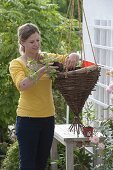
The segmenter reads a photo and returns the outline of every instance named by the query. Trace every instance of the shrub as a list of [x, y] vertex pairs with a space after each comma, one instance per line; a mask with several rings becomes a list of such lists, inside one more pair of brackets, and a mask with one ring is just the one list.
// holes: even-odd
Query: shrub
[[18, 151], [19, 153], [18, 147], [18, 143], [16, 142], [12, 144], [11, 144], [9, 148], [8, 149], [7, 154], [6, 152], [6, 156], [2, 163], [2, 170], [18, 170], [19, 168], [19, 160]]
[[[8, 147], [8, 151], [7, 151], [5, 159], [3, 160], [1, 170], [18, 170], [19, 168], [19, 153], [18, 142], [16, 141], [15, 143], [11, 144], [9, 148]], [[47, 164], [46, 170], [50, 170], [50, 159], [49, 157]]]

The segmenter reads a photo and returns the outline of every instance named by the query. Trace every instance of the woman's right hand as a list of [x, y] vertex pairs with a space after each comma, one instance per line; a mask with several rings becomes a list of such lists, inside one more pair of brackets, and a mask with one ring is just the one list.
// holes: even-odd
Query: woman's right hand
[[58, 68], [58, 66], [53, 66], [53, 63], [49, 63], [49, 66], [47, 68], [45, 65], [46, 69], [46, 73], [48, 74], [53, 70], [59, 69]]

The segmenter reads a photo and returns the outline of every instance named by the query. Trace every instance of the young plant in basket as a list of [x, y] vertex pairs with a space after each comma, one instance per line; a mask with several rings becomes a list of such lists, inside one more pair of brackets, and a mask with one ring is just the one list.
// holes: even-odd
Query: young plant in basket
[[[58, 62], [58, 59], [56, 58], [49, 57], [47, 53], [42, 53], [42, 58], [41, 63], [46, 66], [47, 70], [50, 66], [55, 66], [54, 63], [54, 62]], [[52, 79], [53, 82], [57, 76], [56, 72], [57, 74], [57, 69], [53, 69], [55, 68], [51, 69], [52, 70], [48, 72], [49, 77]]]
[[[29, 59], [27, 64], [27, 68], [26, 72], [27, 76], [28, 76], [35, 81], [37, 80], [37, 73], [36, 73], [41, 67], [46, 66], [47, 70], [47, 72], [50, 78], [54, 81], [57, 76], [57, 72], [63, 70], [63, 64], [59, 63], [57, 58], [55, 58], [49, 57], [47, 53], [41, 53], [42, 58], [41, 60], [37, 62], [37, 61], [33, 59]], [[56, 67], [55, 69], [54, 67], [55, 65]], [[53, 69], [52, 67], [53, 66]]]

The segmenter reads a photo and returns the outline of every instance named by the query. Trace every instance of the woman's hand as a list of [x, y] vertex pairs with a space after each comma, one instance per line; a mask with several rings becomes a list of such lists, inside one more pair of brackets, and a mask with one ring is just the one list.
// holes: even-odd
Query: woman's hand
[[71, 53], [71, 55], [70, 53], [66, 59], [65, 63], [65, 67], [70, 70], [76, 69], [75, 68], [79, 61], [79, 55], [76, 53]]
[[46, 67], [46, 73], [48, 74], [53, 70], [57, 70], [58, 68], [58, 66], [54, 66], [53, 63], [49, 63], [49, 65], [50, 66]]

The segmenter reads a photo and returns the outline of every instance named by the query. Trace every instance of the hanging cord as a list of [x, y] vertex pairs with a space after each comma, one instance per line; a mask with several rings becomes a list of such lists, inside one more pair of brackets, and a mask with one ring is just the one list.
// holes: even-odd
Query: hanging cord
[[[94, 51], [91, 38], [89, 30], [88, 23], [86, 17], [85, 10], [84, 12], [84, 7], [82, 7], [82, 9], [84, 17], [87, 30], [89, 38], [92, 51], [95, 63], [97, 66], [97, 64]], [[82, 4], [81, 0], [78, 1]]]
[[[70, 8], [71, 3], [69, 3], [67, 11], [66, 18], [68, 18], [68, 15]], [[61, 43], [63, 36], [63, 30], [61, 30], [60, 37], [59, 43], [60, 41]], [[56, 56], [57, 58], [59, 51], [58, 53], [59, 48], [59, 44], [56, 49], [57, 53], [56, 52]], [[66, 25], [65, 19], [64, 21], [64, 25]], [[66, 55], [67, 53], [67, 48], [66, 50]], [[63, 45], [63, 47], [64, 47], [64, 46]], [[64, 55], [64, 54], [63, 53], [63, 55]]]
[[[74, 12], [74, 0], [70, 0], [69, 3], [66, 16], [67, 19], [69, 15], [69, 32], [66, 37], [67, 43], [65, 44], [68, 44], [66, 51], [67, 55], [69, 54], [70, 50], [70, 48], [69, 48], [71, 44], [72, 34], [73, 26]], [[62, 41], [63, 34], [63, 30], [61, 31], [60, 42]], [[68, 70], [69, 69], [65, 68], [65, 77], [67, 77], [67, 74]], [[58, 45], [57, 50], [58, 52], [59, 47]], [[56, 56], [56, 58], [58, 54], [57, 52]], [[66, 21], [65, 24], [63, 25], [66, 25]]]
[[[69, 13], [71, 6], [71, 2], [70, 0], [68, 7], [66, 15], [66, 18], [68, 18]], [[61, 31], [60, 42], [62, 41], [63, 34], [63, 30]], [[66, 27], [66, 21], [64, 19], [64, 24]], [[68, 54], [68, 49], [66, 49], [66, 53]], [[57, 52], [59, 47], [59, 45], [57, 48]], [[68, 35], [66, 38], [67, 41], [68, 37]], [[68, 40], [67, 45], [69, 42]]]
[[78, 0], [78, 20], [79, 22], [78, 21], [79, 25], [80, 36], [79, 34], [80, 38], [80, 49], [81, 59], [82, 61], [82, 34], [81, 36], [82, 32], [81, 21], [81, 13], [80, 6], [80, 2]]
[[[70, 46], [71, 42], [70, 40], [72, 36], [71, 37], [71, 32], [73, 31], [71, 31], [73, 27], [72, 21], [72, 17], [70, 22], [70, 16], [69, 16], [70, 14], [72, 16], [73, 16], [74, 10], [73, 7], [74, 8], [74, 2], [71, 2], [74, 0], [70, 0], [69, 3], [66, 15], [66, 18], [68, 18], [68, 15], [69, 17], [69, 25], [70, 23], [69, 30], [69, 35], [68, 33], [66, 37], [66, 41], [67, 43], [65, 44], [69, 44], [68, 45], [66, 49], [65, 48], [67, 56], [69, 52], [69, 48], [68, 47]], [[63, 36], [63, 30], [61, 32], [60, 41], [61, 43]], [[73, 10], [71, 13], [72, 14], [68, 13], [70, 12], [70, 8], [72, 8]], [[67, 68], [65, 68], [66, 70], [66, 78], [67, 76], [67, 72], [68, 72]], [[67, 24], [65, 20], [64, 19], [64, 24], [66, 27], [66, 23]], [[57, 48], [57, 52], [59, 48], [59, 47], [58, 45]], [[59, 53], [55, 54], [58, 55], [58, 54]]]
[[[74, 0], [70, 0], [69, 6], [71, 10], [70, 9], [70, 14], [69, 19], [70, 23], [68, 24], [70, 24], [68, 37], [67, 38], [68, 42], [68, 46], [69, 48], [70, 47], [72, 38], [73, 25], [74, 13]], [[68, 69], [69, 68], [66, 68], [65, 77], [67, 77]], [[68, 48], [67, 51], [68, 54], [70, 50], [70, 49]]]
[[83, 61], [82, 53], [83, 53], [84, 59], [85, 60], [86, 60], [85, 53], [84, 45], [83, 38], [82, 28], [81, 24], [82, 22], [81, 20], [82, 16], [81, 16], [83, 5], [82, 3], [81, 5], [79, 0], [77, 1], [78, 3], [78, 19], [79, 23], [80, 37], [80, 47], [81, 57], [81, 61]]
[[[71, 8], [70, 12], [70, 16], [69, 20], [70, 18], [69, 22], [70, 21], [69, 34], [68, 40], [70, 41], [68, 41], [69, 43], [68, 47], [70, 47], [72, 38], [73, 25], [74, 13], [74, 0], [71, 0], [70, 3], [71, 4], [70, 7]], [[70, 50], [71, 49], [68, 49], [68, 54]]]

